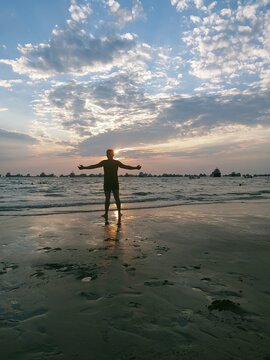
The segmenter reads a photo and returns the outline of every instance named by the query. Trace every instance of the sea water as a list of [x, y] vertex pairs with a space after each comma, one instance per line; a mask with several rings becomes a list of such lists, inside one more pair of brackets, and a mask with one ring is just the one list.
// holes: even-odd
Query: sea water
[[[203, 177], [196, 179], [191, 179], [187, 177], [119, 177], [121, 202], [124, 209], [130, 208], [134, 209], [141, 208], [156, 208], [166, 206], [184, 205], [204, 203], [236, 202], [269, 201], [270, 197], [270, 177], [255, 177], [251, 178], [233, 177], [223, 177], [219, 178]], [[76, 212], [100, 211], [104, 208], [103, 177], [54, 177], [50, 178], [34, 177], [0, 177], [0, 215], [31, 215]]]

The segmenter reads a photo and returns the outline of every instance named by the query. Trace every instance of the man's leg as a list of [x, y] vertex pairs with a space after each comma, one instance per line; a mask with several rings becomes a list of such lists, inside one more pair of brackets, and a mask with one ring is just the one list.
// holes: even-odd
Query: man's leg
[[111, 191], [109, 190], [104, 190], [105, 196], [105, 214], [103, 215], [106, 221], [108, 220], [108, 214], [110, 203], [110, 199]]
[[113, 192], [114, 197], [115, 201], [118, 211], [118, 219], [120, 223], [121, 220], [121, 203], [119, 195], [119, 191], [118, 189], [114, 189]]

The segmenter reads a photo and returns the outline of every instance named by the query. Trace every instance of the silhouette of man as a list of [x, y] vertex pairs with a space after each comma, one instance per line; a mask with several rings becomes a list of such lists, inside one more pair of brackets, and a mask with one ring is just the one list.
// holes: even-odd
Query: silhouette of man
[[107, 224], [108, 220], [108, 213], [110, 204], [110, 200], [111, 192], [113, 193], [118, 212], [118, 222], [121, 223], [121, 203], [119, 195], [118, 169], [119, 167], [124, 169], [133, 170], [137, 169], [138, 170], [142, 169], [140, 165], [136, 166], [132, 166], [126, 165], [117, 160], [113, 160], [114, 154], [114, 149], [107, 149], [106, 154], [108, 159], [93, 165], [85, 166], [81, 165], [77, 167], [81, 170], [86, 169], [93, 169], [103, 167], [104, 171], [104, 182], [105, 204], [105, 212], [103, 216]]

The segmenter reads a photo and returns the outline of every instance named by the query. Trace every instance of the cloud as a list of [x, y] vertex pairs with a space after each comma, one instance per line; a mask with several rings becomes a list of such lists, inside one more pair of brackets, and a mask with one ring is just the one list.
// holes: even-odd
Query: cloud
[[13, 143], [29, 144], [30, 145], [35, 144], [37, 143], [37, 139], [36, 139], [31, 136], [27, 134], [14, 131], [9, 131], [2, 129], [0, 129], [0, 137], [1, 141], [3, 141]]
[[[190, 6], [195, 5], [196, 8], [200, 10], [207, 10], [206, 6], [204, 5], [204, 1], [202, 0], [171, 0], [171, 5], [175, 7], [178, 12], [181, 12], [189, 8]], [[215, 0], [212, 4], [212, 6], [215, 6], [217, 2]]]
[[38, 145], [38, 140], [27, 134], [14, 131], [10, 131], [2, 129], [0, 129], [0, 152], [1, 172], [10, 171], [10, 169], [14, 169], [15, 172], [22, 171], [21, 169], [25, 168], [24, 164], [28, 162], [27, 167], [32, 166], [34, 154], [32, 150], [32, 146]]
[[165, 109], [159, 116], [159, 122], [178, 126], [175, 131], [182, 136], [202, 135], [220, 127], [229, 127], [232, 125], [242, 125], [250, 127], [263, 126], [270, 127], [270, 117], [269, 112], [270, 108], [269, 101], [269, 92], [259, 95], [239, 95], [223, 97], [217, 96], [203, 96], [184, 99], [176, 98], [172, 101], [170, 106]]
[[[148, 140], [154, 139], [158, 141], [158, 132], [163, 140], [166, 134], [168, 140], [172, 136], [195, 136], [209, 132], [219, 126], [226, 126], [232, 124], [243, 124], [250, 126], [260, 123], [264, 126], [269, 125], [268, 114], [268, 101], [269, 95], [267, 91], [257, 96], [251, 91], [245, 91], [233, 87], [226, 89], [218, 82], [205, 82], [196, 90], [203, 95], [195, 97], [176, 95], [175, 90], [181, 86], [182, 76], [177, 68], [182, 61], [180, 57], [172, 57], [170, 52], [163, 49], [154, 49], [146, 44], [137, 44], [135, 48], [129, 51], [129, 61], [111, 72], [94, 75], [88, 80], [74, 80], [67, 82], [55, 82], [51, 88], [40, 93], [38, 98], [32, 103], [37, 117], [32, 129], [35, 137], [42, 131], [42, 137], [53, 138], [60, 143], [64, 141], [75, 148], [80, 142], [89, 138], [94, 145], [93, 139], [120, 131], [124, 139], [131, 132], [137, 141], [136, 128], [143, 140], [148, 132]], [[151, 59], [151, 72], [147, 65], [147, 59]], [[208, 92], [216, 95], [207, 97], [203, 94]], [[174, 68], [176, 76], [171, 76]], [[212, 77], [215, 72], [209, 69]], [[265, 81], [265, 91], [268, 85]], [[220, 49], [224, 49], [220, 42]], [[202, 76], [207, 77], [207, 73]]]
[[270, 69], [265, 69], [267, 70], [262, 70], [260, 74], [261, 79], [260, 83], [262, 90], [266, 91], [267, 90], [270, 88]]
[[[206, 9], [204, 3], [200, 1], [184, 0], [171, 0], [171, 4], [176, 7], [176, 11], [184, 11], [188, 10], [191, 22], [189, 23], [190, 29], [180, 34], [182, 40], [187, 46], [189, 50], [189, 58], [187, 61], [190, 65], [190, 74], [203, 81], [210, 83], [221, 84], [223, 88], [232, 86], [244, 88], [242, 86], [249, 87], [248, 83], [243, 84], [243, 77], [253, 77], [257, 82], [257, 86], [265, 85], [265, 81], [260, 80], [263, 76], [266, 70], [270, 68], [270, 55], [269, 26], [270, 11], [268, 7], [268, 2], [260, 1], [254, 4], [239, 2], [235, 7], [235, 2], [230, 1], [225, 3], [221, 2], [219, 8], [216, 7], [217, 2], [211, 2]], [[205, 10], [200, 12], [198, 17], [198, 9]]]
[[0, 87], [6, 88], [10, 88], [14, 85], [16, 84], [20, 84], [24, 82], [22, 81], [24, 80], [18, 79], [14, 80], [0, 80]]
[[[258, 128], [270, 129], [270, 119], [269, 92], [259, 96], [251, 95], [242, 96], [238, 94], [225, 97], [215, 96], [209, 97], [205, 96], [185, 98], [178, 96], [159, 97], [145, 99], [139, 94], [129, 94], [126, 88], [127, 97], [122, 94], [110, 93], [109, 86], [103, 88], [87, 90], [86, 93], [92, 92], [100, 102], [97, 106], [104, 110], [113, 108], [113, 104], [119, 103], [115, 108], [115, 113], [111, 112], [108, 118], [100, 113], [95, 122], [87, 121], [90, 116], [85, 116], [84, 121], [78, 116], [73, 116], [74, 122], [63, 123], [63, 118], [58, 119], [59, 126], [65, 126], [77, 134], [77, 142], [73, 147], [74, 151], [86, 155], [102, 155], [105, 147], [113, 147], [118, 149], [147, 147], [153, 144], [169, 143], [174, 140], [182, 141], [187, 138], [198, 139], [202, 136], [231, 133], [236, 134], [241, 131]], [[66, 99], [64, 103], [59, 103], [59, 107], [64, 111]], [[110, 117], [115, 120], [107, 127]], [[141, 102], [146, 105], [144, 109], [140, 107]], [[134, 104], [127, 107], [124, 105], [125, 101], [129, 104]], [[92, 99], [92, 109], [94, 104]], [[133, 101], [129, 101], [132, 97]]]
[[179, 12], [184, 10], [184, 9], [188, 8], [189, 4], [190, 6], [191, 1], [189, 0], [171, 0], [171, 4], [176, 7], [177, 11], [179, 11]]
[[120, 6], [119, 2], [115, 0], [104, 0], [105, 4], [107, 5], [115, 19], [116, 19], [117, 24], [121, 27], [125, 26], [128, 23], [134, 21], [138, 18], [142, 18], [144, 14], [143, 12], [143, 8], [142, 4], [140, 0], [133, 0], [131, 9], [124, 8]]
[[[40, 79], [62, 75], [72, 74], [73, 75], [83, 75], [90, 73], [109, 71], [114, 67], [120, 67], [129, 61], [132, 50], [136, 49], [137, 45], [137, 40], [135, 35], [130, 33], [116, 33], [117, 24], [123, 26], [127, 23], [141, 17], [143, 13], [143, 9], [140, 0], [133, 0], [133, 4], [131, 9], [122, 8], [118, 2], [114, 0], [108, 0], [104, 1], [109, 11], [109, 16], [114, 18], [114, 23], [109, 23], [110, 30], [101, 27], [101, 23], [95, 19], [91, 25], [87, 26], [85, 23], [88, 16], [92, 11], [88, 3], [84, 4], [79, 4], [75, 0], [71, 0], [71, 4], [69, 8], [71, 19], [67, 20], [66, 28], [61, 29], [56, 26], [51, 33], [51, 38], [47, 42], [36, 44], [30, 43], [22, 45], [18, 45], [18, 49], [20, 56], [16, 59], [0, 59], [0, 63], [11, 66], [14, 72], [27, 75], [33, 79]], [[90, 28], [93, 32], [88, 32]]]
[[69, 8], [69, 10], [72, 20], [76, 21], [77, 22], [84, 22], [87, 18], [91, 12], [91, 9], [89, 4], [82, 5], [78, 5], [76, 1], [77, 0], [71, 0], [71, 4]]
[[239, 5], [236, 12], [236, 19], [240, 21], [240, 22], [244, 22], [247, 20], [251, 20], [251, 21], [254, 25], [257, 21], [257, 15], [256, 13], [259, 7], [259, 4], [255, 4], [251, 5], [247, 4], [248, 5]]
[[92, 81], [74, 81], [64, 84], [56, 84], [53, 88], [42, 93], [38, 99], [34, 101], [33, 106], [38, 119], [35, 126], [35, 135], [44, 125], [44, 133], [48, 132], [48, 128], [52, 127], [52, 133], [56, 129], [67, 131], [71, 142], [78, 143], [82, 139], [118, 129], [131, 127], [144, 125], [154, 120], [160, 111], [159, 106], [152, 97], [144, 93], [144, 92], [136, 82], [136, 75], [133, 80], [131, 74], [120, 73], [111, 77], [103, 79], [98, 82]]
[[88, 72], [95, 72], [108, 70], [115, 66], [119, 66], [128, 59], [129, 51], [136, 46], [136, 42], [134, 38], [131, 34], [116, 35], [113, 34], [98, 38], [73, 25], [64, 30], [56, 28], [52, 31], [52, 36], [48, 43], [43, 43], [36, 45], [31, 44], [21, 45], [18, 48], [21, 55], [17, 60], [0, 60], [0, 62], [11, 66], [14, 72], [21, 74], [27, 74], [33, 79], [43, 78], [67, 73], [82, 74]]
[[[173, 16], [180, 19], [179, 34], [166, 43], [172, 47], [164, 47], [164, 35], [170, 30], [166, 23], [154, 33], [147, 32], [156, 21], [154, 7], [144, 7], [149, 13], [148, 25], [134, 34], [137, 25], [131, 22], [147, 19], [141, 1], [104, 0], [88, 2], [80, 0], [71, 0], [68, 4], [70, 17], [63, 29], [56, 26], [47, 40], [42, 43], [31, 43], [18, 46], [18, 59], [1, 59], [0, 63], [9, 65], [17, 74], [28, 75], [14, 80], [0, 80], [0, 88], [16, 91], [19, 99], [27, 81], [32, 85], [34, 118], [31, 122], [29, 135], [1, 130], [0, 135], [3, 151], [3, 143], [8, 144], [5, 151], [15, 154], [15, 147], [21, 154], [27, 148], [36, 154], [103, 155], [105, 147], [114, 147], [122, 150], [121, 154], [140, 157], [144, 154], [149, 158], [162, 157], [165, 151], [169, 157], [181, 156], [189, 158], [200, 155], [197, 144], [203, 138], [207, 140], [219, 136], [219, 144], [200, 144], [201, 154], [209, 154], [215, 150], [220, 153], [232, 150], [235, 143], [226, 134], [242, 137], [244, 132], [254, 133], [254, 129], [261, 128], [267, 132], [270, 127], [270, 109], [269, 105], [270, 85], [270, 18], [269, 1], [264, 0], [243, 2], [239, 1], [171, 0], [171, 4], [175, 9]], [[10, 106], [2, 101], [0, 110], [3, 117]], [[182, 144], [192, 139], [194, 144], [183, 150]], [[239, 151], [249, 142], [239, 141], [237, 145]], [[156, 45], [152, 46], [144, 41], [143, 35], [148, 39], [152, 39]], [[229, 142], [222, 141], [222, 134]], [[94, 16], [89, 16], [95, 10]]]
[[174, 129], [170, 126], [155, 123], [147, 125], [135, 126], [128, 129], [118, 129], [108, 132], [99, 134], [93, 137], [84, 140], [76, 147], [76, 151], [83, 155], [97, 155], [99, 156], [103, 154], [105, 148], [123, 149], [124, 148], [136, 148], [147, 145], [155, 143], [156, 144], [167, 141], [171, 137], [175, 135]]
[[120, 67], [129, 61], [129, 51], [135, 49], [137, 45], [136, 36], [130, 33], [118, 33], [119, 25], [123, 26], [130, 22], [143, 17], [143, 8], [140, 0], [133, 0], [131, 9], [122, 7], [116, 0], [102, 0], [96, 4], [102, 12], [105, 4], [107, 13], [106, 23], [97, 16], [93, 20], [90, 24], [86, 24], [86, 19], [93, 12], [88, 2], [81, 4], [75, 0], [71, 0], [69, 9], [70, 17], [66, 22], [66, 28], [60, 28], [56, 25], [51, 34], [49, 41], [43, 42], [38, 44], [28, 43], [23, 45], [19, 44], [17, 48], [19, 55], [18, 59], [0, 59], [0, 64], [10, 65], [15, 73], [28, 75], [31, 79], [42, 79], [44, 78], [70, 74], [75, 75], [81, 75], [98, 72], [109, 71], [114, 67]]

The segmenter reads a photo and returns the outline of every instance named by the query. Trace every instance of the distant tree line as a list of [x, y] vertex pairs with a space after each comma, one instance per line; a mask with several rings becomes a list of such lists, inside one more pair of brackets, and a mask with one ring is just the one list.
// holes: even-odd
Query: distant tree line
[[[127, 173], [123, 175], [118, 175], [121, 177], [182, 177], [191, 178], [191, 179], [204, 177], [209, 176], [204, 173], [196, 174], [185, 174], [169, 173], [157, 174], [159, 175], [148, 173], [141, 172], [138, 174], [131, 174]], [[269, 177], [270, 175], [266, 173], [264, 174], [256, 174], [252, 175], [248, 174], [242, 174], [239, 172], [234, 172], [227, 174], [221, 175], [220, 169], [216, 169], [209, 175], [212, 177], [243, 177], [247, 178], [256, 177]], [[25, 175], [19, 173], [17, 174], [12, 174], [8, 171], [5, 176], [6, 177], [42, 177], [40, 178], [48, 177], [52, 178], [53, 177], [58, 177], [58, 176], [52, 173], [47, 175], [44, 171], [37, 175], [30, 175], [29, 173]], [[82, 173], [77, 175], [73, 172], [69, 174], [65, 175], [61, 174], [59, 177], [69, 177], [73, 178], [82, 177], [103, 177], [103, 173], [93, 174], [88, 174]], [[0, 176], [1, 178], [1, 173]]]

